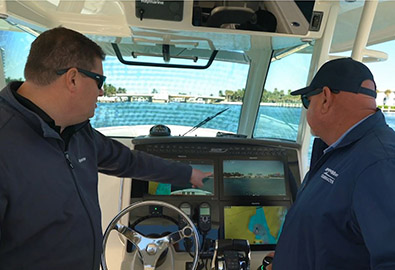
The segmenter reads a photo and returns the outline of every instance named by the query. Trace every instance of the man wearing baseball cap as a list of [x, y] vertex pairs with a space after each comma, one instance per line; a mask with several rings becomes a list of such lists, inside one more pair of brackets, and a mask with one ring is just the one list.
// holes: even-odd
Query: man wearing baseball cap
[[299, 190], [297, 198], [287, 216], [276, 250], [273, 263], [267, 269], [282, 270], [343, 270], [395, 269], [395, 132], [387, 126], [384, 116], [380, 110], [376, 108], [376, 85], [369, 69], [363, 64], [350, 58], [342, 58], [327, 62], [319, 70], [308, 87], [291, 92], [292, 95], [300, 95], [304, 106], [307, 110], [306, 117], [313, 134], [317, 136], [314, 143], [310, 168]]

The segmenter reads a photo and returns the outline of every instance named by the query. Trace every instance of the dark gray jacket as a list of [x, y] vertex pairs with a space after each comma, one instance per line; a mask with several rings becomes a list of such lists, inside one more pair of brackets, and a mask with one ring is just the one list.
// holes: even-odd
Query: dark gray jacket
[[71, 269], [76, 270], [99, 269], [102, 239], [101, 214], [99, 207], [97, 190], [98, 172], [121, 177], [131, 177], [172, 183], [178, 185], [186, 185], [190, 178], [192, 168], [188, 165], [166, 161], [144, 153], [131, 150], [119, 142], [109, 139], [91, 127], [89, 122], [80, 124], [71, 138], [67, 150], [61, 136], [37, 115], [20, 104], [11, 93], [20, 86], [20, 82], [13, 82], [0, 92], [0, 269], [30, 269]]

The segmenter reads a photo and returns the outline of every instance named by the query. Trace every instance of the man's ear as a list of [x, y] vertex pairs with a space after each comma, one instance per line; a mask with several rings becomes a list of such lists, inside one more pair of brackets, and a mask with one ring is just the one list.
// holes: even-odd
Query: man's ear
[[70, 68], [65, 75], [66, 85], [69, 91], [74, 92], [77, 90], [77, 79], [78, 71], [74, 68]]
[[321, 103], [322, 104], [321, 108], [321, 112], [325, 114], [326, 113], [330, 110], [333, 104], [334, 100], [334, 95], [332, 91], [331, 93], [330, 87], [329, 89], [326, 85], [324, 88], [323, 86], [323, 91]]

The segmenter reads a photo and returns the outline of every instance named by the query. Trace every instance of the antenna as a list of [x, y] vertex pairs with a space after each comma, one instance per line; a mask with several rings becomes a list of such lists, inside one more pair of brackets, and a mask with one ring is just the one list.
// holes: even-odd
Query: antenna
[[212, 116], [208, 117], [204, 120], [199, 123], [193, 127], [181, 136], [184, 136], [189, 133], [197, 129], [205, 124], [211, 120], [224, 112], [230, 108], [225, 108], [225, 109], [219, 112]]

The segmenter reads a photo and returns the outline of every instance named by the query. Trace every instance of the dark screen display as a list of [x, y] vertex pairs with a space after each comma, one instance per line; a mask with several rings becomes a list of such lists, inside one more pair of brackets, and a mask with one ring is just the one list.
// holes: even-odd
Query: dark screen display
[[286, 196], [286, 190], [284, 170], [284, 163], [279, 160], [223, 160], [223, 180], [224, 196]]

